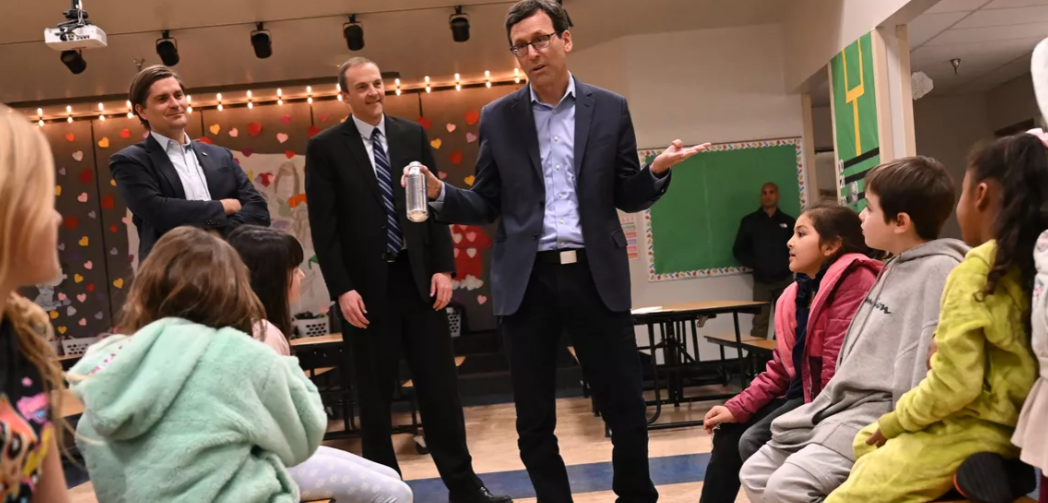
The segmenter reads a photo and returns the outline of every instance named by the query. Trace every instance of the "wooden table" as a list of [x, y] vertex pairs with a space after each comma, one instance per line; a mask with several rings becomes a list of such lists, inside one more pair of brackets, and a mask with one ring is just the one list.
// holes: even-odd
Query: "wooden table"
[[[689, 421], [673, 423], [653, 424], [661, 415], [661, 405], [672, 403], [677, 408], [681, 403], [729, 398], [735, 394], [694, 397], [683, 396], [684, 385], [683, 372], [698, 368], [701, 362], [698, 356], [698, 329], [704, 326], [707, 321], [720, 315], [731, 314], [734, 324], [734, 335], [738, 345], [742, 347], [742, 337], [739, 320], [739, 314], [757, 314], [769, 303], [754, 301], [705, 301], [669, 304], [660, 306], [632, 309], [633, 325], [647, 325], [649, 345], [638, 349], [647, 349], [651, 352], [655, 400], [647, 403], [656, 407], [655, 415], [648, 420], [648, 428], [652, 430], [702, 425], [702, 421]], [[667, 400], [662, 399], [659, 371], [670, 373], [667, 377]], [[745, 385], [744, 364], [740, 354], [737, 365], [741, 384]], [[689, 324], [691, 328], [691, 339], [696, 353], [693, 357], [687, 350], [687, 337]], [[655, 343], [655, 328], [658, 324], [662, 337], [659, 343]], [[657, 350], [663, 352], [663, 365], [657, 363]]]
[[322, 336], [297, 338], [290, 340], [289, 344], [292, 350], [301, 349], [299, 350], [316, 349], [325, 346], [340, 344], [343, 342], [343, 337], [341, 333], [335, 333]]

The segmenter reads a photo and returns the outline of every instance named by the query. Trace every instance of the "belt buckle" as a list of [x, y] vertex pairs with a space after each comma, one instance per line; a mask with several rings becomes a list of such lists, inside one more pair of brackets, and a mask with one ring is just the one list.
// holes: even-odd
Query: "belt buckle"
[[566, 250], [559, 253], [560, 259], [560, 265], [565, 265], [577, 263], [578, 259], [576, 250]]

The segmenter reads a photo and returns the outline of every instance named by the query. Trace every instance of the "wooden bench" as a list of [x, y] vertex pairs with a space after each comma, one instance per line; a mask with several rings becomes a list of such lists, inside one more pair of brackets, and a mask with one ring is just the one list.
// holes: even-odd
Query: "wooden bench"
[[717, 334], [715, 335], [706, 335], [705, 339], [709, 342], [724, 347], [729, 347], [739, 349], [745, 349], [760, 353], [771, 354], [776, 348], [778, 343], [774, 340], [751, 336], [741, 336], [741, 347], [736, 339], [734, 334]]

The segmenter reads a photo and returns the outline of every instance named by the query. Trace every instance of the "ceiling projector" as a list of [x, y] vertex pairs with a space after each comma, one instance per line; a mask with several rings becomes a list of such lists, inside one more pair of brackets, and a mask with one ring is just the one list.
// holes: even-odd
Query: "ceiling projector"
[[88, 13], [81, 8], [81, 3], [77, 0], [72, 0], [72, 9], [63, 13], [67, 21], [59, 24], [56, 28], [48, 28], [44, 30], [45, 44], [57, 51], [67, 51], [87, 49], [103, 48], [107, 46], [107, 40], [105, 32], [100, 28], [88, 22]]

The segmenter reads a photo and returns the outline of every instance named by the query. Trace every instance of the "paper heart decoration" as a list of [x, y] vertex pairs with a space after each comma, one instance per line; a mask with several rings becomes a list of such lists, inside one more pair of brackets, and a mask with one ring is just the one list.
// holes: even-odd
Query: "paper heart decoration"
[[93, 210], [88, 213], [89, 218], [95, 219], [96, 217], [97, 219], [97, 213]]
[[110, 142], [108, 138], [109, 137], [103, 137], [102, 139], [97, 142], [98, 146], [101, 148], [107, 148], [110, 146]]
[[311, 138], [313, 137], [321, 131], [320, 128], [314, 125], [311, 125], [307, 130], [308, 137]]
[[209, 126], [209, 131], [214, 135], [218, 135], [221, 130], [221, 126], [218, 124], [213, 124]]
[[319, 116], [319, 120], [322, 122], [326, 122], [329, 118], [330, 117], [326, 114], [324, 114]]
[[209, 138], [207, 137], [203, 137], [197, 140], [200, 143], [208, 144], [209, 145], [213, 145], [213, 141]]
[[284, 133], [278, 133], [276, 136], [278, 142], [282, 144], [288, 140], [288, 135]]
[[143, 139], [147, 139], [149, 136], [149, 131], [145, 131], [144, 133], [143, 131], [142, 137]]
[[478, 251], [474, 248], [470, 248], [466, 250], [467, 255], [471, 258], [475, 257]]
[[76, 297], [79, 302], [82, 303], [86, 301], [87, 295], [85, 294], [78, 294], [77, 297]]
[[59, 243], [57, 246], [58, 250], [63, 251], [65, 250], [65, 244], [63, 243]]
[[240, 165], [240, 161], [239, 158], [234, 157], [234, 160], [237, 165]]
[[453, 123], [448, 123], [446, 126], [447, 131], [450, 133], [454, 132], [456, 130], [457, 126]]
[[67, 173], [67, 171], [65, 167], [63, 167], [58, 170], [58, 174], [62, 176], [65, 176]]
[[92, 170], [89, 168], [84, 168], [80, 173], [78, 178], [82, 183], [87, 184], [91, 184], [94, 178]]
[[63, 221], [63, 225], [66, 229], [71, 230], [75, 230], [78, 224], [78, 218], [75, 216], [66, 216]]
[[119, 136], [124, 139], [128, 139], [130, 136], [130, 130], [127, 128], [125, 128], [120, 131]]
[[133, 264], [135, 259], [135, 256], [132, 254], [128, 254], [127, 259], [128, 259], [128, 263]]
[[50, 313], [49, 314], [51, 319], [56, 319], [59, 317], [59, 313], [56, 311], [50, 311]]
[[73, 159], [77, 161], [82, 161], [83, 157], [83, 152], [78, 150], [72, 154]]
[[274, 177], [273, 173], [262, 173], [259, 175], [260, 183], [265, 187], [269, 187]]
[[85, 247], [89, 246], [89, 240], [88, 236], [82, 236], [78, 242], [80, 246]]
[[461, 234], [456, 233], [452, 233], [452, 237], [454, 242], [457, 244], [461, 242], [463, 238], [463, 235]]
[[242, 152], [245, 157], [249, 157], [253, 154], [253, 150], [249, 148], [247, 148], [242, 151]]
[[67, 299], [67, 297], [64, 293], [60, 292], [56, 294], [59, 300], [63, 301]]
[[440, 149], [440, 148], [442, 144], [442, 140], [438, 138], [439, 139], [435, 139], [430, 142], [431, 146], [435, 149]]
[[62, 187], [56, 185], [55, 190], [55, 195], [56, 197], [61, 196], [62, 191]]
[[454, 249], [453, 250], [453, 254], [456, 259], [458, 257], [460, 253], [460, 249], [456, 248]]
[[116, 288], [121, 289], [124, 285], [124, 280], [121, 278], [117, 278], [113, 283], [113, 284]]
[[75, 136], [74, 133], [70, 132], [71, 133], [67, 133], [65, 137], [67, 141], [72, 142], [75, 140]]
[[113, 224], [115, 225], [111, 225], [109, 229], [111, 233], [117, 233], [118, 231], [118, 229], [117, 225]]
[[84, 277], [78, 273], [74, 275], [74, 282], [78, 284], [84, 281]]
[[103, 197], [100, 204], [102, 209], [108, 210], [115, 208], [115, 199], [113, 195], [110, 194]]
[[113, 248], [110, 250], [110, 254], [114, 256], [118, 255], [118, 251], [117, 248]]
[[86, 203], [88, 200], [88, 195], [85, 191], [78, 196], [77, 200], [82, 203]]
[[420, 117], [415, 121], [419, 124], [425, 129], [427, 130], [431, 127], [432, 123], [430, 120], [424, 117]]
[[448, 176], [446, 172], [440, 171], [438, 174], [439, 179], [443, 180], [447, 178], [447, 176]]
[[117, 185], [115, 179], [110, 179], [110, 185], [114, 187], [118, 186]]
[[57, 329], [59, 333], [64, 335], [67, 331], [67, 327], [63, 326], [58, 326]]
[[74, 307], [70, 306], [67, 309], [66, 314], [67, 316], [71, 316], [70, 317], [75, 315], [77, 311]]
[[92, 270], [93, 268], [93, 263], [92, 261], [88, 261], [84, 263], [84, 268], [87, 270]]
[[466, 135], [467, 143], [472, 143], [477, 141], [478, 137], [474, 134], [470, 132], [467, 132]]
[[95, 290], [95, 286], [93, 283], [87, 285], [86, 290], [89, 292], [94, 292]]
[[464, 117], [465, 121], [468, 125], [474, 125], [479, 121], [480, 117], [479, 113], [471, 110], [466, 112]]
[[104, 314], [101, 312], [99, 312], [94, 315], [96, 320], [101, 320], [104, 318]]
[[228, 135], [231, 137], [238, 137], [239, 133], [238, 129], [234, 127], [228, 131]]
[[122, 222], [126, 225], [130, 225], [132, 222], [132, 220], [128, 217], [126, 216], [121, 218], [121, 222]]
[[247, 131], [251, 137], [255, 137], [259, 135], [262, 131], [262, 125], [256, 122], [252, 122], [247, 124]]
[[477, 236], [476, 232], [470, 231], [465, 234], [466, 239], [470, 242], [474, 242]]
[[281, 122], [286, 125], [290, 124], [291, 120], [291, 119], [290, 115], [286, 114], [285, 115], [281, 117]]
[[465, 177], [464, 181], [468, 186], [472, 186], [476, 178], [472, 175]]
[[486, 303], [488, 299], [486, 296], [482, 295], [478, 295], [477, 299], [478, 305], [482, 305]]
[[301, 204], [306, 202], [306, 194], [299, 194], [289, 198], [288, 202], [290, 208], [294, 208]]
[[456, 166], [461, 164], [463, 160], [463, 155], [461, 151], [457, 151], [450, 154], [448, 158], [451, 163]]
[[87, 324], [87, 322], [85, 318], [81, 318], [78, 323], [81, 326], [86, 326]]
[[348, 118], [348, 116], [344, 116], [340, 118], [340, 123], [344, 123]]
[[285, 156], [289, 159], [292, 159], [295, 155], [296, 154], [292, 151], [289, 150], [285, 152]]

